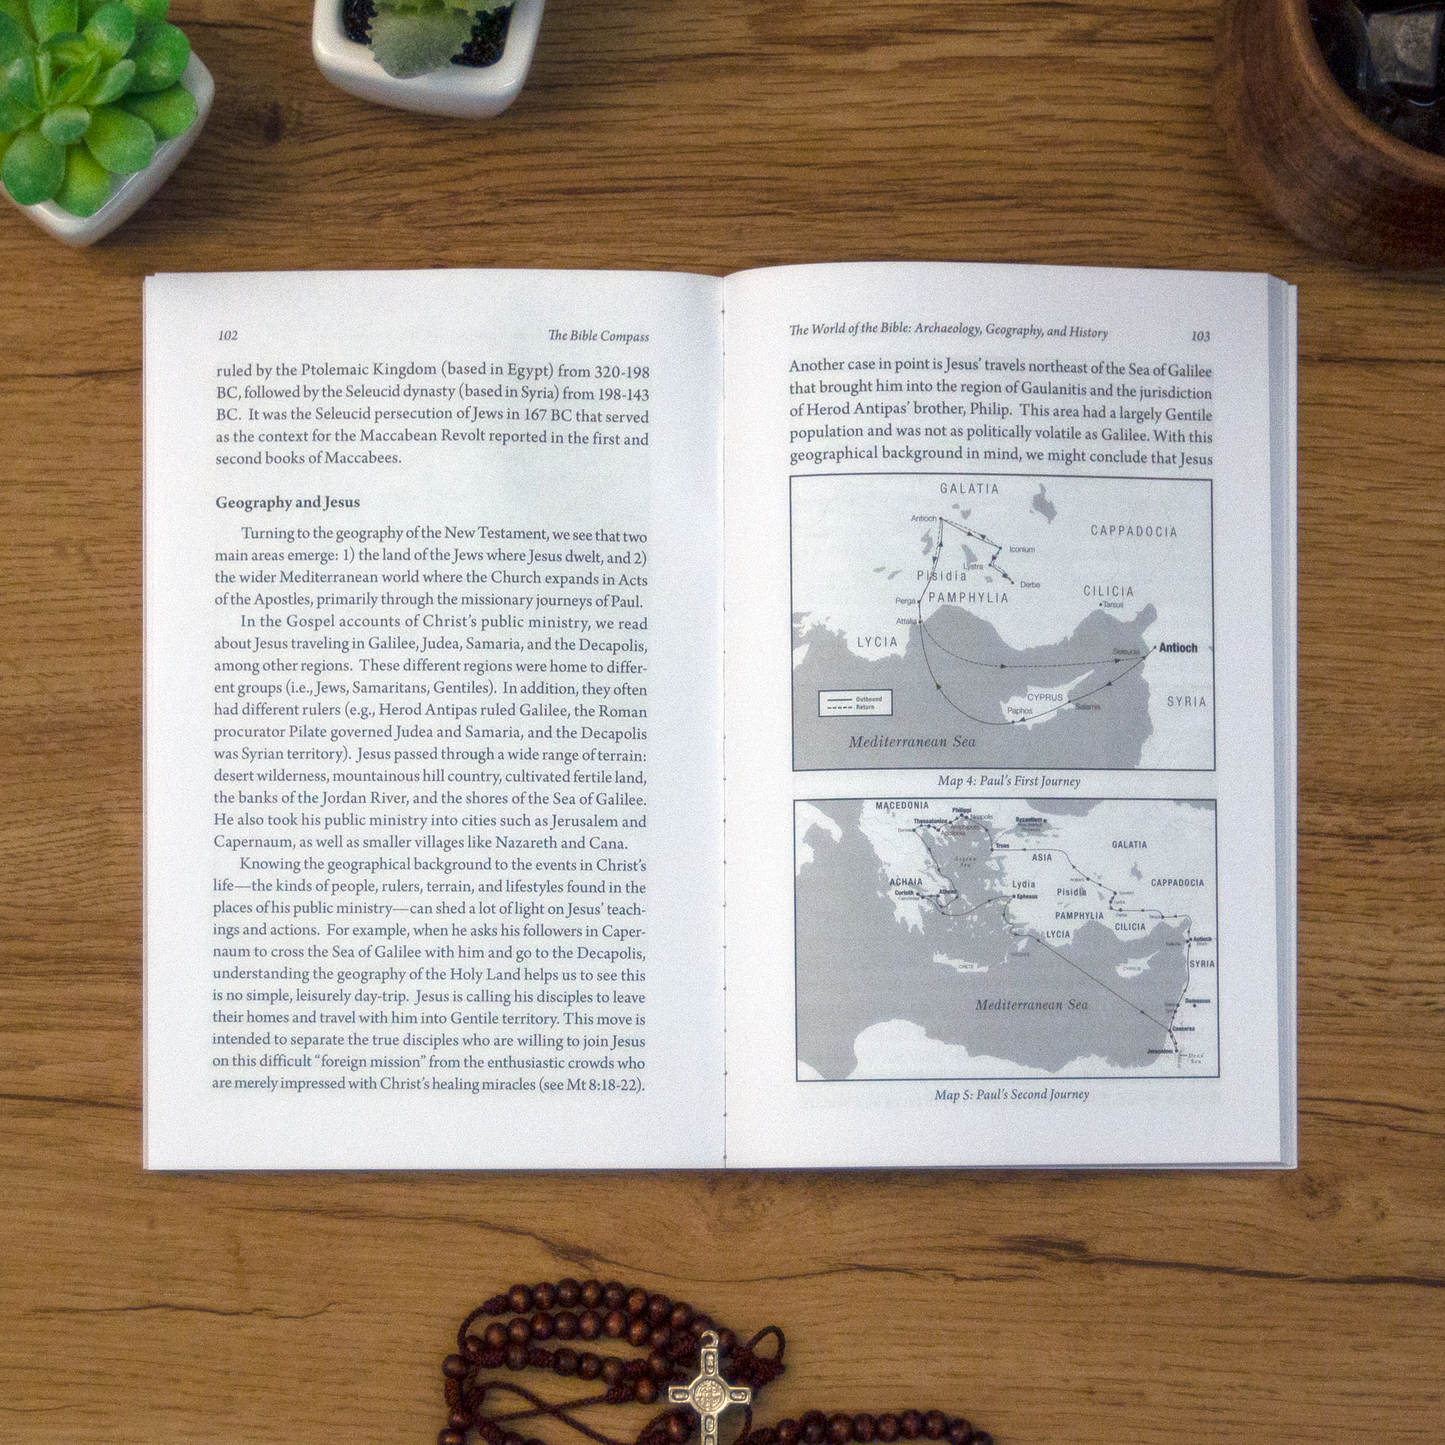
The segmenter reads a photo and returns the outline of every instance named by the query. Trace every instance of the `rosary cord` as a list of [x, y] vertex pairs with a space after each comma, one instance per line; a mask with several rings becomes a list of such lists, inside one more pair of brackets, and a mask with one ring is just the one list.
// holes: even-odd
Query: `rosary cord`
[[[605, 1395], [559, 1405], [548, 1402], [525, 1388], [504, 1380], [491, 1380], [483, 1383], [477, 1388], [473, 1405], [474, 1412], [479, 1414], [488, 1391], [507, 1391], [527, 1400], [534, 1408], [528, 1411], [501, 1417], [491, 1417], [497, 1426], [506, 1421], [542, 1414], [551, 1416], [599, 1445], [628, 1445], [625, 1441], [620, 1441], [595, 1430], [571, 1416], [569, 1410], [605, 1401]], [[498, 1441], [506, 1439], [506, 1433], [497, 1429]], [[491, 1433], [483, 1431], [483, 1437], [491, 1442]]]

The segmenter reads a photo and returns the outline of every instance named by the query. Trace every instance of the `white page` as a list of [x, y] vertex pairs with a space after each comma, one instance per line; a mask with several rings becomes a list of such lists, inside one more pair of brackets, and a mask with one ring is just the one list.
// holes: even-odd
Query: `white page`
[[728, 1161], [730, 1165], [1013, 1165], [1290, 1164], [1294, 1154], [1293, 931], [1293, 656], [1293, 610], [1292, 384], [1278, 387], [1280, 444], [1272, 456], [1270, 290], [1277, 297], [1277, 378], [1293, 376], [1293, 293], [1263, 277], [993, 266], [867, 265], [751, 271], [726, 282], [727, 445], [725, 518]]
[[151, 1168], [697, 1166], [721, 1162], [718, 540], [720, 284], [710, 278], [619, 274], [429, 271], [156, 277], [146, 287], [146, 1163]]

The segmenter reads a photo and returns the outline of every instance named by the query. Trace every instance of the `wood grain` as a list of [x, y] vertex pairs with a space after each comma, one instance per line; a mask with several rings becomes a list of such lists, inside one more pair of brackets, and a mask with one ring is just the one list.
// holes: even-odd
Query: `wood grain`
[[[173, 11], [217, 79], [215, 112], [191, 155], [158, 197], [107, 243], [71, 254], [6, 207], [0, 214], [6, 273], [0, 310], [0, 978], [0, 1443], [23, 1445], [75, 1434], [111, 1442], [429, 1442], [443, 1421], [439, 1363], [460, 1315], [497, 1287], [570, 1273], [643, 1282], [750, 1330], [775, 1321], [789, 1333], [788, 1369], [761, 1411], [932, 1405], [969, 1414], [1005, 1445], [1243, 1439], [1313, 1445], [1440, 1440], [1445, 1324], [1445, 620], [1445, 293], [1439, 273], [1399, 276], [1315, 257], [1261, 213], [1233, 173], [1210, 114], [1212, 0], [792, 0], [550, 1], [532, 78], [512, 112], [481, 126], [372, 108], [329, 87], [309, 60], [309, 12], [296, 0], [174, 0]], [[1287, 1174], [1044, 1173], [147, 1175], [140, 1171], [140, 279], [153, 270], [484, 265], [692, 269], [858, 258], [945, 258], [1269, 270], [1300, 285], [1300, 1170]]]

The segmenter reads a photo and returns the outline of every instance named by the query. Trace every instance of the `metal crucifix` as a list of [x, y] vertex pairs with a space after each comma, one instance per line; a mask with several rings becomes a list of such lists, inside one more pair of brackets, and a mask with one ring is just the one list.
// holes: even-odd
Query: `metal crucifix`
[[702, 1445], [716, 1445], [718, 1434], [718, 1417], [731, 1405], [750, 1405], [752, 1392], [749, 1386], [731, 1386], [719, 1373], [719, 1335], [712, 1330], [702, 1334], [701, 1371], [687, 1386], [671, 1386], [668, 1391], [670, 1403], [688, 1405], [699, 1414], [702, 1422]]

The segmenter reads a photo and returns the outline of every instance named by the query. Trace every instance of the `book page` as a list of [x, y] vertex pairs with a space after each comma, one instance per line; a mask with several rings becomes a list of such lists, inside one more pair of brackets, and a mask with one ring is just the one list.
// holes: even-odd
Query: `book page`
[[1293, 655], [1293, 564], [1292, 294], [1264, 277], [1002, 266], [861, 265], [746, 272], [727, 280], [726, 639], [726, 940], [730, 1165], [1122, 1165], [1277, 1164], [1293, 1162], [1293, 747]]
[[710, 278], [619, 274], [428, 271], [156, 277], [147, 281], [145, 378], [146, 1164], [153, 1168], [698, 1166], [721, 1163], [719, 480], [720, 284]]

